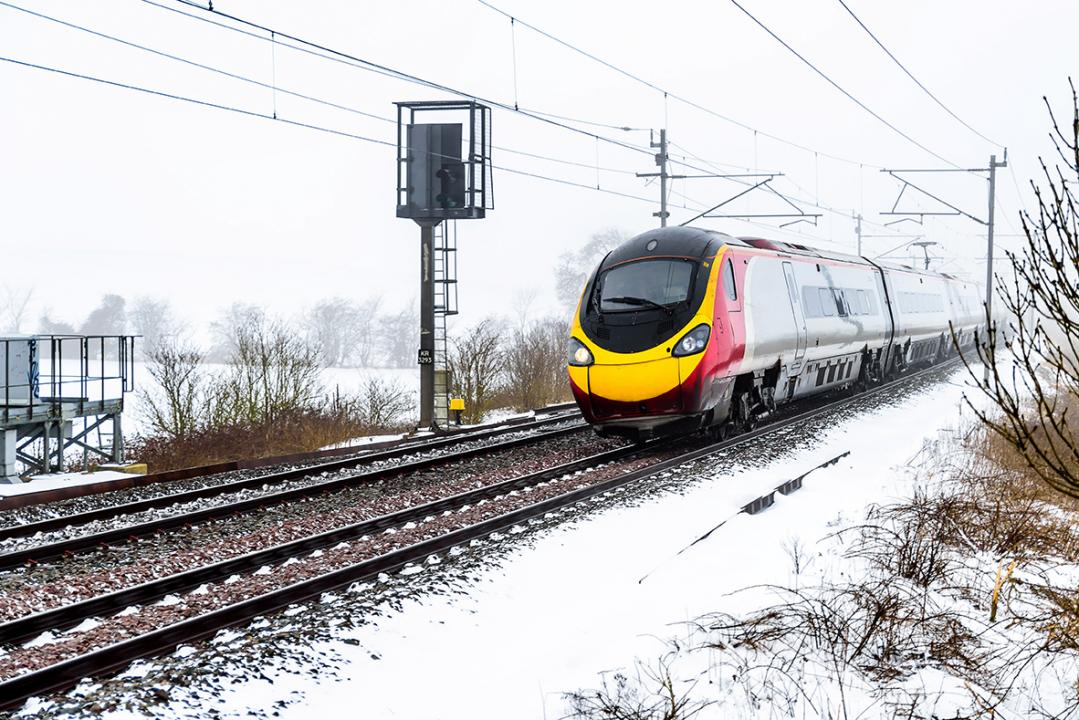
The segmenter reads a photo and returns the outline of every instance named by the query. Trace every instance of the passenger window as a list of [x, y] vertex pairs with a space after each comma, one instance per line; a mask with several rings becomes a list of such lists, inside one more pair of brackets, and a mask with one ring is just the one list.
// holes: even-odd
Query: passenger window
[[860, 307], [862, 314], [869, 315], [871, 312], [867, 293], [863, 290], [857, 290], [857, 294]]
[[829, 288], [819, 288], [819, 295], [822, 309], [824, 315], [830, 317], [835, 316], [836, 310], [835, 298]]
[[839, 316], [844, 317], [848, 315], [843, 291], [839, 289], [834, 290], [835, 301]]
[[820, 317], [822, 314], [821, 300], [818, 288], [805, 288], [803, 292], [805, 313], [807, 317]]
[[729, 257], [724, 264], [723, 278], [725, 291], [729, 300], [733, 301], [737, 300], [737, 296], [734, 273], [732, 264]]

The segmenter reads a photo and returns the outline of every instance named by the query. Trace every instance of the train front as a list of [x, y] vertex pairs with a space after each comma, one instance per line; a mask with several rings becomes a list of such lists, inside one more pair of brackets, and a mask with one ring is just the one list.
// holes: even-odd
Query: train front
[[642, 233], [608, 253], [587, 284], [573, 322], [568, 352], [569, 373], [573, 394], [587, 421], [602, 435], [618, 435], [637, 441], [660, 435], [693, 431], [701, 426], [714, 402], [712, 376], [715, 370], [718, 344], [713, 329], [718, 257], [724, 235], [689, 228], [667, 228]]

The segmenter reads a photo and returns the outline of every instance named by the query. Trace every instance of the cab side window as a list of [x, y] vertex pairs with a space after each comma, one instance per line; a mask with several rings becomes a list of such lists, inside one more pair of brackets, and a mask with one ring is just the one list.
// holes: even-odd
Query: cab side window
[[729, 300], [733, 301], [737, 300], [737, 294], [733, 266], [729, 258], [724, 262], [723, 273], [723, 282], [726, 293]]

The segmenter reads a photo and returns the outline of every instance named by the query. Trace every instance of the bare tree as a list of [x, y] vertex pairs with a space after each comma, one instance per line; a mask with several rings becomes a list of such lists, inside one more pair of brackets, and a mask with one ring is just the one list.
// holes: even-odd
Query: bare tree
[[0, 290], [0, 331], [11, 333], [20, 333], [27, 316], [30, 303], [33, 297], [34, 290], [32, 286], [23, 290], [4, 284]]
[[115, 294], [107, 294], [102, 297], [101, 304], [90, 313], [80, 327], [80, 332], [87, 335], [119, 335], [125, 333], [126, 323], [126, 302], [123, 297]]
[[224, 309], [216, 320], [210, 324], [210, 332], [213, 343], [206, 359], [212, 362], [226, 362], [229, 358], [234, 356], [238, 349], [238, 337], [242, 328], [251, 324], [264, 322], [266, 318], [265, 310], [261, 307], [253, 304], [236, 302]]
[[576, 250], [561, 254], [555, 271], [556, 295], [559, 302], [566, 310], [567, 314], [571, 313], [577, 304], [588, 278], [598, 264], [609, 251], [630, 237], [621, 229], [611, 228], [593, 235], [589, 241]]
[[349, 359], [354, 366], [366, 368], [371, 367], [378, 347], [378, 320], [382, 301], [380, 297], [366, 299], [359, 307], [359, 316], [360, 322], [357, 326], [357, 342]]
[[75, 333], [75, 329], [73, 325], [69, 323], [53, 319], [51, 316], [51, 310], [46, 308], [39, 319], [38, 330], [41, 334], [48, 335], [70, 335]]
[[466, 422], [473, 423], [481, 420], [492, 398], [501, 389], [503, 354], [500, 346], [502, 331], [498, 323], [491, 319], [485, 319], [454, 343], [448, 359], [451, 394], [465, 400], [466, 408], [464, 415]]
[[988, 379], [983, 379], [982, 368], [967, 364], [973, 381], [994, 406], [988, 413], [970, 405], [982, 422], [1012, 445], [1033, 471], [1054, 489], [1079, 498], [1079, 444], [1072, 418], [1079, 407], [1079, 214], [1075, 190], [1079, 177], [1079, 99], [1072, 83], [1073, 115], [1070, 128], [1061, 128], [1047, 99], [1054, 146], [1060, 163], [1051, 168], [1040, 158], [1045, 187], [1031, 182], [1038, 209], [1036, 214], [1020, 213], [1026, 241], [1020, 252], [1007, 254], [1015, 269], [1011, 276], [997, 275], [996, 285], [1009, 319], [1005, 339], [999, 339], [995, 319], [986, 318], [991, 330], [977, 348], [978, 358], [989, 368]]
[[323, 363], [327, 367], [341, 367], [353, 361], [363, 367], [370, 358], [373, 329], [379, 303], [377, 299], [360, 304], [342, 297], [336, 297], [318, 302], [303, 316], [303, 323], [309, 344], [318, 349]]
[[322, 394], [318, 352], [280, 323], [258, 314], [236, 329], [234, 354], [229, 359], [226, 372], [214, 382], [208, 407], [211, 426], [249, 425], [254, 426], [272, 422], [285, 414], [312, 409]]
[[504, 352], [507, 390], [515, 407], [524, 410], [542, 407], [550, 402], [566, 398], [568, 386], [565, 364], [565, 349], [568, 327], [566, 321], [556, 318], [549, 318], [514, 331], [512, 340]]
[[128, 316], [133, 332], [142, 336], [140, 346], [146, 355], [152, 359], [156, 350], [165, 344], [175, 341], [182, 330], [182, 324], [176, 319], [168, 300], [146, 296], [140, 296], [133, 301]]
[[522, 329], [526, 327], [529, 323], [533, 308], [537, 298], [537, 290], [534, 287], [520, 288], [513, 293], [512, 306], [517, 328]]
[[377, 332], [378, 342], [381, 352], [369, 358], [375, 367], [413, 367], [416, 363], [419, 344], [418, 326], [419, 321], [414, 302], [396, 312], [379, 316]]
[[143, 389], [139, 391], [143, 401], [144, 413], [154, 431], [174, 439], [185, 438], [200, 427], [204, 396], [208, 381], [201, 369], [202, 355], [197, 349], [177, 344], [173, 338], [156, 344], [147, 352], [148, 360], [147, 369], [156, 386], [154, 390]]

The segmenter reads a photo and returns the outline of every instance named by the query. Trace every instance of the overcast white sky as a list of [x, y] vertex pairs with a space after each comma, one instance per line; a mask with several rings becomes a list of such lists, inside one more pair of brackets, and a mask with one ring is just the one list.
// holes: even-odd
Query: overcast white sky
[[[35, 307], [77, 324], [106, 292], [165, 296], [186, 316], [200, 323], [234, 300], [262, 303], [287, 316], [323, 297], [384, 295], [389, 306], [409, 302], [418, 284], [418, 229], [394, 216], [394, 150], [378, 145], [0, 63], [0, 245], [0, 283], [35, 292]], [[635, 128], [667, 126], [673, 143], [713, 162], [785, 173], [774, 185], [785, 193], [881, 223], [899, 188], [878, 167], [943, 167], [942, 163], [894, 133], [817, 77], [730, 2], [595, 2], [494, 0], [495, 5], [664, 88], [753, 127], [855, 163], [842, 162], [776, 142], [664, 97], [517, 25], [517, 98], [522, 107]], [[1064, 0], [1030, 3], [973, 1], [847, 2], [893, 53], [961, 118], [1009, 150], [1010, 167], [999, 176], [999, 233], [1015, 233], [1020, 194], [1048, 148], [1044, 93], [1070, 112], [1067, 76], [1076, 73], [1079, 3]], [[368, 2], [217, 0], [217, 9], [475, 94], [512, 104], [514, 85], [510, 22], [475, 0]], [[612, 225], [634, 234], [652, 227], [655, 205], [496, 171], [496, 207], [486, 220], [459, 224], [462, 319], [511, 310], [515, 297], [535, 290], [538, 310], [554, 307], [550, 270], [561, 253]], [[276, 46], [137, 0], [10, 0], [14, 5], [268, 83], [317, 97], [381, 116], [393, 116], [393, 101], [446, 97], [430, 90]], [[962, 167], [984, 167], [995, 148], [942, 111], [888, 59], [836, 0], [744, 0], [745, 7], [863, 102], [927, 147]], [[272, 92], [22, 13], [0, 3], [0, 56], [268, 113], [274, 108]], [[603, 187], [658, 199], [658, 189], [626, 173], [654, 171], [650, 157], [496, 109], [493, 124], [495, 145], [595, 165], [620, 171], [598, 173]], [[936, 241], [950, 271], [976, 271], [985, 252], [983, 229], [968, 220], [949, 218], [909, 227]], [[799, 224], [795, 232], [722, 219], [702, 221], [707, 227], [854, 250], [853, 222], [827, 210], [816, 227]], [[278, 116], [393, 141], [393, 125], [277, 94]], [[930, 189], [980, 218], [986, 215], [986, 182], [969, 174], [922, 177]], [[595, 185], [597, 171], [495, 151], [496, 164]], [[679, 180], [673, 189], [707, 207], [742, 189], [728, 180]], [[740, 211], [778, 212], [779, 202], [760, 195], [729, 206]], [[647, 132], [598, 131], [636, 145], [647, 145]], [[885, 252], [904, 238], [868, 238], [867, 254]], [[210, 20], [215, 16], [171, 0], [159, 3]], [[696, 214], [675, 206], [675, 224]], [[867, 234], [895, 232], [867, 222]]]

